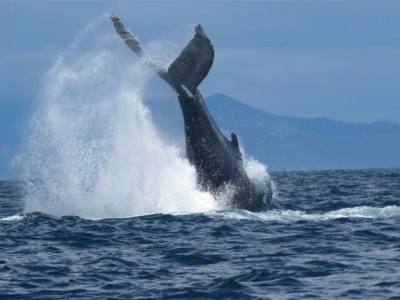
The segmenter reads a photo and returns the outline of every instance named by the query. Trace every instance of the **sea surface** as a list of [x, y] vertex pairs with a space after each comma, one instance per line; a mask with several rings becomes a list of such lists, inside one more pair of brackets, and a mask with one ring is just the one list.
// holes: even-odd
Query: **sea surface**
[[0, 182], [0, 299], [7, 299], [334, 299], [400, 299], [400, 169], [379, 169], [374, 170], [321, 171], [315, 172], [280, 172], [271, 174], [275, 184], [279, 209], [260, 213], [252, 213], [241, 210], [226, 210], [182, 215], [158, 214], [126, 218], [89, 220], [74, 216], [55, 217], [38, 212], [23, 214], [22, 182]]

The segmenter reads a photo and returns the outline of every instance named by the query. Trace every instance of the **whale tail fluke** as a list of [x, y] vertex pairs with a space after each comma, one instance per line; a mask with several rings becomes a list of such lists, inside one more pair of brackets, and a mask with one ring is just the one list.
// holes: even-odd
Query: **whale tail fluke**
[[194, 94], [198, 86], [207, 75], [212, 65], [214, 58], [214, 49], [209, 39], [200, 24], [195, 27], [195, 35], [172, 64], [168, 67], [168, 74], [176, 84], [183, 85], [193, 94]]
[[198, 86], [207, 75], [212, 65], [214, 57], [214, 49], [209, 39], [200, 24], [195, 27], [195, 35], [182, 51], [173, 63], [169, 66], [168, 70], [164, 70], [159, 64], [146, 54], [138, 39], [126, 28], [119, 18], [114, 15], [109, 15], [112, 21], [115, 29], [120, 36], [125, 42], [129, 48], [141, 58], [163, 79], [176, 90], [181, 88], [182, 84], [191, 94], [194, 94]]

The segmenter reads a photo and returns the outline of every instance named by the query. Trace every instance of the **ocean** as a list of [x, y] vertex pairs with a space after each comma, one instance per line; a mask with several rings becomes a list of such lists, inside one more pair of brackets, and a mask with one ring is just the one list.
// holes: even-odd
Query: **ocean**
[[220, 209], [196, 213], [161, 213], [130, 217], [106, 218], [86, 218], [61, 214], [57, 216], [40, 212], [24, 213], [23, 182], [0, 182], [0, 299], [300, 299], [400, 299], [400, 169], [377, 169], [373, 170], [341, 170], [298, 172], [276, 172], [271, 174], [275, 187], [277, 209], [256, 213], [241, 210]]

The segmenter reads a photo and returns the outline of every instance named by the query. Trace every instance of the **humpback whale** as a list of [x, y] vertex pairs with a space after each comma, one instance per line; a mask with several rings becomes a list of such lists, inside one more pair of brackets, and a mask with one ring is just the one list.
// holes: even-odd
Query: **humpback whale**
[[206, 104], [198, 88], [200, 84], [207, 75], [213, 63], [214, 57], [214, 48], [201, 25], [195, 26], [195, 34], [173, 63], [167, 69], [163, 68], [147, 55], [139, 41], [124, 25], [118, 17], [112, 15], [110, 17], [117, 32], [131, 50], [140, 58], [167, 83], [176, 92], [183, 115], [187, 157], [190, 163], [195, 167], [200, 187], [215, 194], [221, 192], [228, 186], [233, 192], [230, 207], [255, 211], [264, 210], [272, 197], [272, 191], [270, 186], [262, 192], [258, 191], [245, 172], [237, 135], [231, 132], [230, 138], [225, 137], [210, 114]]

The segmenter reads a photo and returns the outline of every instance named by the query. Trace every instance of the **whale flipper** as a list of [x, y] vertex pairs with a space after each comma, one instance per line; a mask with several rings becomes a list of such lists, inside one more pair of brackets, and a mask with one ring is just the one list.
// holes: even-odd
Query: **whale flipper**
[[198, 86], [207, 75], [212, 65], [214, 57], [214, 49], [209, 39], [202, 28], [200, 24], [195, 27], [195, 35], [168, 69], [169, 76], [179, 85], [183, 85], [194, 95]]

